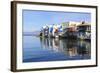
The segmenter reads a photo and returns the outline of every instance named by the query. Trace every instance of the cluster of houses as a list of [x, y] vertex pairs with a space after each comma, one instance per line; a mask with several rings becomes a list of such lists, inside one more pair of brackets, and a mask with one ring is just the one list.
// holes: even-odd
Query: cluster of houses
[[56, 38], [75, 38], [76, 39], [77, 38], [82, 39], [86, 39], [90, 40], [91, 38], [91, 24], [83, 21], [81, 22], [75, 22], [72, 21], [68, 22], [64, 22], [60, 24], [56, 24], [48, 25], [43, 26], [40, 32], [40, 36], [44, 37], [48, 37], [47, 38], [49, 37]]

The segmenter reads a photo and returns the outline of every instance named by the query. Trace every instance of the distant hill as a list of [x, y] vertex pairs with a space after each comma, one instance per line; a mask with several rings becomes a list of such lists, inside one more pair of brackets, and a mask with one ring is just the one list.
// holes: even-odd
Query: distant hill
[[26, 36], [38, 36], [40, 33], [40, 31], [35, 31], [33, 32], [23, 32], [23, 35]]

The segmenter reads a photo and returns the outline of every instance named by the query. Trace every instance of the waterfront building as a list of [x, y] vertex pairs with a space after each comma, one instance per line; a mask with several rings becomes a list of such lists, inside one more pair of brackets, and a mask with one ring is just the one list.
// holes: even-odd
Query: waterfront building
[[80, 39], [86, 39], [90, 40], [91, 38], [91, 25], [88, 23], [82, 22], [81, 24], [77, 26], [78, 30], [78, 35], [76, 36]]
[[83, 39], [90, 39], [91, 37], [91, 25], [88, 23], [83, 22], [85, 21], [81, 22], [76, 22], [70, 21], [68, 22], [64, 22], [60, 24], [55, 24], [47, 25], [43, 26], [41, 31], [40, 34], [41, 36], [46, 37], [55, 37], [53, 38], [58, 37], [72, 38], [78, 39], [76, 38]]
[[48, 37], [49, 32], [49, 28], [46, 24], [44, 27], [43, 25], [40, 35], [44, 37]]
[[69, 22], [63, 22], [62, 24], [61, 22], [62, 28], [63, 30], [67, 28], [69, 26]]
[[77, 27], [80, 23], [80, 22], [68, 21], [70, 22], [66, 22], [62, 23], [63, 34], [62, 37], [75, 38], [77, 37]]
[[49, 37], [53, 37], [53, 25], [55, 24], [50, 24], [49, 27]]

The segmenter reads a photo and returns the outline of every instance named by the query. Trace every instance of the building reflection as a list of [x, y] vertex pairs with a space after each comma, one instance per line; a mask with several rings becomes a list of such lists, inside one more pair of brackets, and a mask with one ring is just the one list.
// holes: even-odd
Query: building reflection
[[76, 40], [66, 39], [52, 38], [40, 38], [41, 48], [51, 50], [54, 52], [60, 52], [65, 54], [70, 57], [81, 56], [79, 57], [83, 56], [88, 57], [86, 56], [91, 56], [91, 42], [90, 41]]

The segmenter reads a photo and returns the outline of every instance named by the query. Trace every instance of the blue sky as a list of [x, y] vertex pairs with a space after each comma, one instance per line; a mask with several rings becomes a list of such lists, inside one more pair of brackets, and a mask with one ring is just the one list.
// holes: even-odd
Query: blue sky
[[74, 12], [58, 12], [54, 11], [56, 12], [52, 11], [37, 11], [27, 10], [23, 10], [23, 31], [26, 32], [31, 32], [40, 30], [43, 25], [48, 24], [59, 24], [63, 22], [74, 21], [82, 22], [81, 21], [91, 22], [91, 14], [89, 13], [81, 13], [83, 12], [80, 13], [76, 12], [78, 13]]

